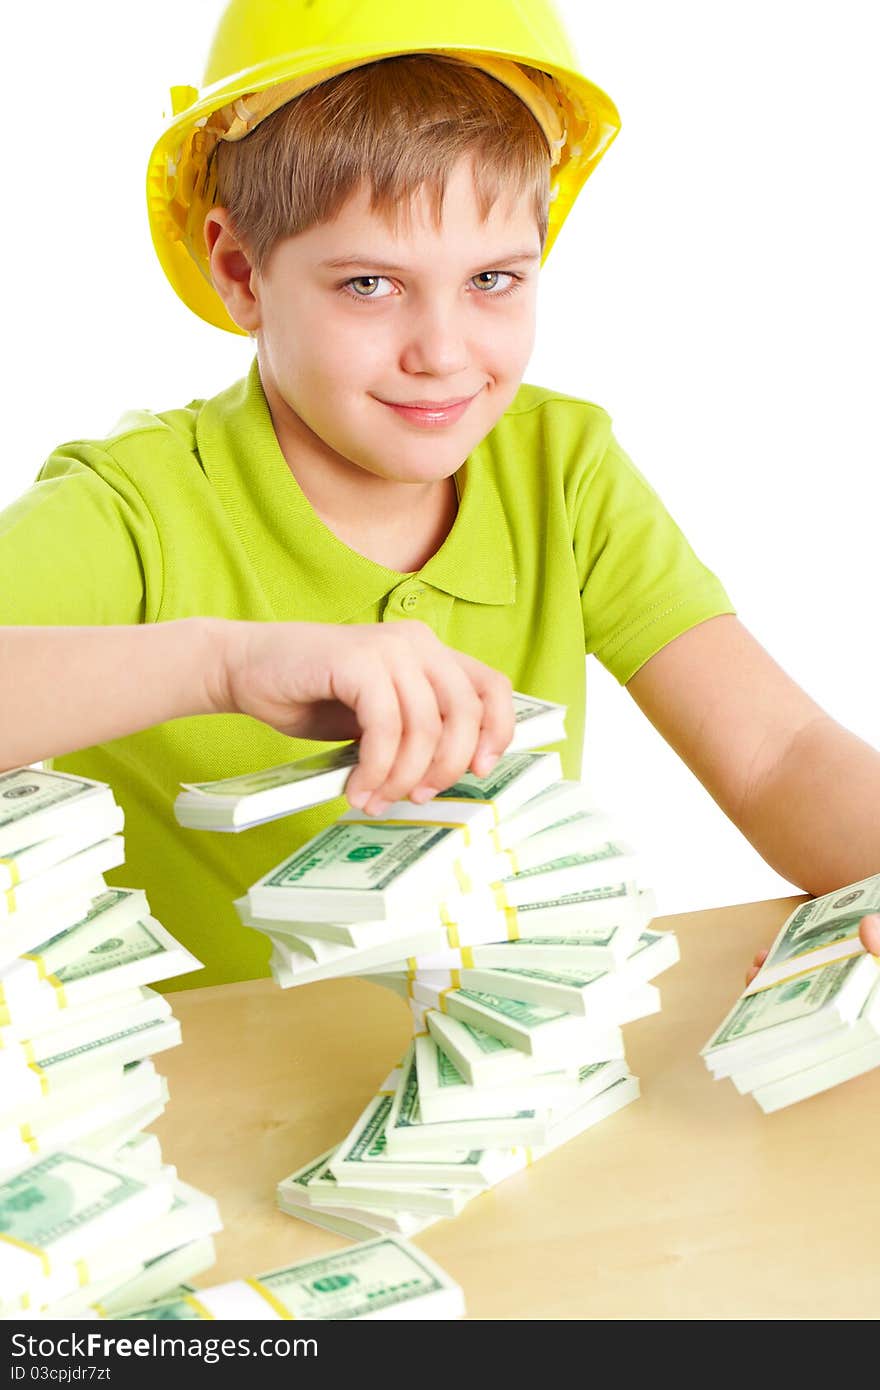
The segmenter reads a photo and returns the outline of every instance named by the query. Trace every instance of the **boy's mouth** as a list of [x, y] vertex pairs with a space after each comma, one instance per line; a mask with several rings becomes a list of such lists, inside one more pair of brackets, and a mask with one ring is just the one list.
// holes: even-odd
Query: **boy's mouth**
[[399, 403], [382, 401], [402, 418], [420, 426], [435, 427], [450, 424], [460, 419], [477, 393], [473, 396], [445, 401], [427, 401]]

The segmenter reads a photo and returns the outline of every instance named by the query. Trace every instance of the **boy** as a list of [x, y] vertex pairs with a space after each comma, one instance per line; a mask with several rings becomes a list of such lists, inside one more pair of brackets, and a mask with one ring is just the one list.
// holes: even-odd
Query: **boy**
[[[220, 21], [202, 93], [174, 89], [175, 116], [151, 158], [148, 192], [155, 247], [175, 291], [207, 321], [254, 338], [257, 352], [247, 378], [210, 400], [163, 412], [130, 411], [107, 439], [70, 443], [53, 452], [34, 487], [0, 517], [0, 765], [6, 768], [55, 755], [54, 766], [110, 782], [126, 812], [126, 864], [107, 880], [146, 887], [154, 914], [207, 964], [182, 987], [267, 974], [268, 942], [240, 927], [231, 899], [345, 808], [344, 800], [233, 837], [178, 829], [170, 809], [179, 783], [234, 775], [361, 735], [361, 755], [346, 797], [372, 815], [402, 795], [423, 801], [468, 769], [484, 774], [511, 737], [511, 686], [569, 705], [564, 773], [579, 776], [585, 651], [597, 654], [769, 864], [813, 894], [865, 876], [879, 868], [868, 808], [880, 787], [880, 755], [835, 723], [778, 668], [741, 625], [719, 580], [706, 569], [614, 438], [602, 408], [521, 381], [533, 343], [538, 271], [575, 196], [618, 129], [615, 107], [579, 73], [552, 8], [541, 0], [447, 4], [440, 22], [414, 4], [403, 18], [374, 3], [233, 0]], [[866, 918], [864, 944], [880, 949]]]

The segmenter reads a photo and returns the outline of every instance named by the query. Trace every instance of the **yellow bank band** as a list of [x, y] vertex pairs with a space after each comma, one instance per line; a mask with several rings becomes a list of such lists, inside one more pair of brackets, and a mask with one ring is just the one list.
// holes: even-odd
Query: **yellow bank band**
[[454, 984], [440, 991], [438, 997], [438, 1006], [443, 1013], [447, 1013], [447, 995], [457, 988]]
[[462, 893], [470, 893], [474, 887], [471, 879], [463, 865], [460, 859], [456, 859], [453, 864], [453, 869], [457, 883]]
[[[853, 959], [860, 952], [847, 952], [840, 956], [837, 956], [823, 962], [821, 966], [810, 965], [786, 975], [780, 976], [762, 985], [757, 985], [760, 975], [756, 976], [755, 987], [746, 989], [743, 994], [743, 998], [772, 989], [810, 974], [819, 969]], [[797, 964], [805, 958], [804, 956], [793, 958], [792, 964]], [[871, 958], [877, 960], [876, 956]]]
[[256, 1279], [248, 1278], [244, 1282], [269, 1304], [282, 1320], [296, 1320], [296, 1315], [289, 1310], [266, 1286]]
[[360, 824], [375, 827], [385, 824], [404, 826], [408, 828], [413, 827], [438, 828], [460, 831], [466, 848], [472, 847], [472, 833], [469, 825], [464, 822], [445, 821], [404, 817], [399, 818], [387, 817], [378, 818], [364, 817], [344, 821], [342, 824]]
[[216, 1320], [215, 1314], [210, 1311], [208, 1307], [192, 1294], [185, 1294], [179, 1301], [192, 1308], [200, 1319], [209, 1320]]
[[41, 1248], [20, 1239], [7, 1233], [0, 1232], [0, 1241], [16, 1248], [39, 1259], [43, 1273], [47, 1278], [51, 1273], [51, 1266], [49, 1257], [46, 1251]]
[[27, 1146], [31, 1153], [36, 1154], [39, 1149], [39, 1142], [29, 1123], [25, 1123], [20, 1126], [20, 1136], [23, 1143]]
[[44, 957], [37, 954], [29, 953], [24, 953], [21, 958], [32, 962], [36, 969], [39, 978], [42, 980], [48, 979], [46, 966]]
[[[42, 1093], [45, 1097], [49, 1090], [49, 1079], [45, 1071], [34, 1060], [27, 1063], [28, 1069], [32, 1071], [38, 1079]], [[33, 1045], [29, 1043], [30, 1048]]]
[[5, 867], [8, 871], [11, 888], [15, 888], [21, 881], [19, 868], [15, 857], [4, 857], [0, 856], [0, 867]]

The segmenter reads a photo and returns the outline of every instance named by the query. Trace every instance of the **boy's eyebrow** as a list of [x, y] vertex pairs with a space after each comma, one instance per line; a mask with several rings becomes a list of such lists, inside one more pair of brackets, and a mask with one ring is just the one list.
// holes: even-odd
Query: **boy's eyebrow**
[[[347, 267], [366, 264], [378, 270], [407, 272], [408, 268], [394, 265], [364, 254], [353, 253], [346, 256], [320, 262], [320, 268], [342, 269]], [[534, 262], [540, 260], [540, 253], [526, 248], [492, 258], [486, 258], [480, 262], [480, 267], [490, 264], [496, 264], [516, 262]]]

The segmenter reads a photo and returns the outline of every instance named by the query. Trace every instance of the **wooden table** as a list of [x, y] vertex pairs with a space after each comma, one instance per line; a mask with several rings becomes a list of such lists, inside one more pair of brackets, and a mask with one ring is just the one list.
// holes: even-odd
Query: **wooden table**
[[[698, 1052], [740, 992], [746, 965], [802, 898], [788, 898], [655, 919], [655, 927], [677, 931], [682, 963], [660, 977], [663, 1013], [626, 1026], [628, 1064], [641, 1081], [642, 1099], [478, 1198], [459, 1215], [425, 1231], [416, 1242], [461, 1284], [473, 1319], [635, 1319], [876, 1318], [880, 1312], [877, 1205], [880, 1180], [880, 1073], [872, 1073], [772, 1115], [707, 1072]], [[270, 979], [170, 994], [184, 1044], [155, 1059], [170, 1082], [170, 1106], [154, 1128], [181, 1178], [217, 1197], [226, 1229], [217, 1237], [218, 1264], [195, 1280], [201, 1286], [259, 1272], [348, 1245], [346, 1240], [280, 1213], [275, 1204], [275, 1183], [341, 1139], [407, 1045], [411, 1023], [404, 1003], [380, 987], [352, 978], [283, 991]]]

